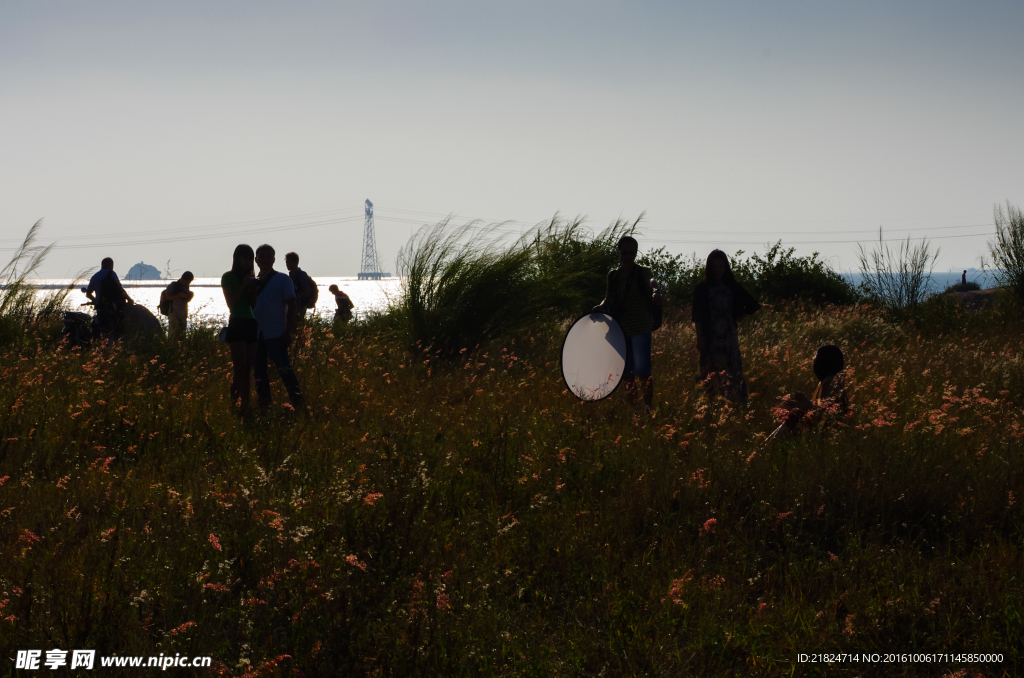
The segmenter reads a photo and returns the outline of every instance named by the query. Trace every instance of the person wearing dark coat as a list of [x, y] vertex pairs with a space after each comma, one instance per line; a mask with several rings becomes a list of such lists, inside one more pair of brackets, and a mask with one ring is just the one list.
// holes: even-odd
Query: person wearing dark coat
[[719, 393], [736, 402], [746, 403], [747, 390], [738, 338], [737, 322], [744, 317], [753, 314], [760, 308], [760, 304], [735, 280], [727, 256], [723, 251], [716, 249], [709, 254], [706, 265], [704, 279], [695, 289], [692, 302], [692, 320], [695, 324], [697, 346], [699, 357], [699, 380], [704, 384], [708, 393]]

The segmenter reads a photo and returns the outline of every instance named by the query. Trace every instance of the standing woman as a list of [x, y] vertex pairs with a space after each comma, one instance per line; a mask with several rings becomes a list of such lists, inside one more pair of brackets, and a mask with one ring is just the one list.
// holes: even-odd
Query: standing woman
[[250, 390], [250, 377], [257, 347], [257, 322], [252, 310], [256, 299], [257, 280], [254, 276], [254, 251], [249, 245], [241, 244], [234, 249], [232, 269], [222, 275], [221, 285], [230, 313], [226, 339], [230, 347], [233, 369], [230, 391], [232, 404], [238, 403], [243, 416], [249, 412]]
[[737, 283], [730, 268], [729, 261], [724, 251], [716, 249], [709, 254], [706, 265], [704, 279], [695, 289], [692, 302], [692, 320], [695, 324], [697, 347], [699, 355], [699, 372], [701, 381], [705, 383], [709, 392], [716, 388], [731, 400], [745, 403], [747, 399], [747, 389], [738, 339], [737, 323], [740, 319], [757, 311], [761, 305]]
[[637, 241], [629, 236], [622, 236], [617, 245], [620, 266], [608, 273], [605, 299], [594, 308], [594, 312], [605, 312], [614, 317], [619, 324], [626, 338], [626, 362], [623, 377], [630, 400], [635, 399], [636, 387], [634, 377], [638, 377], [644, 382], [643, 398], [646, 412], [650, 415], [653, 401], [653, 384], [651, 362], [652, 332], [656, 325], [651, 306], [662, 306], [660, 291], [650, 269], [634, 264], [639, 249]]

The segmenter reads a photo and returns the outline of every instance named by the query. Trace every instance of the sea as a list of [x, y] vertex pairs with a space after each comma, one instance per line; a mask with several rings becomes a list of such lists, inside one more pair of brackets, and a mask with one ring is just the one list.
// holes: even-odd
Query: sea
[[[313, 278], [318, 285], [319, 295], [315, 308], [307, 312], [307, 317], [314, 314], [329, 320], [333, 318], [336, 307], [334, 296], [327, 288], [334, 283], [350, 297], [354, 305], [353, 314], [358, 318], [386, 309], [389, 304], [400, 297], [402, 278], [390, 277], [379, 280], [360, 280], [355, 277], [317, 277]], [[189, 305], [189, 321], [200, 324], [214, 324], [227, 322], [228, 309], [218, 278], [196, 278], [189, 287], [195, 295]], [[122, 280], [122, 284], [133, 301], [144, 306], [160, 318], [158, 309], [160, 293], [173, 281], [167, 280]], [[82, 280], [68, 296], [67, 303], [70, 309], [91, 312], [91, 307], [82, 305], [88, 301], [83, 291], [89, 280]], [[40, 279], [28, 281], [36, 288], [38, 294], [45, 294], [50, 291], [63, 288], [76, 281], [68, 279]]]
[[[379, 280], [360, 280], [355, 277], [326, 277], [316, 276], [315, 280], [319, 289], [319, 296], [315, 309], [310, 312], [329, 320], [333, 317], [336, 305], [333, 295], [328, 290], [329, 285], [336, 284], [352, 299], [355, 306], [353, 312], [356, 318], [382, 311], [400, 298], [402, 290], [402, 278], [390, 277]], [[190, 322], [212, 324], [226, 322], [228, 311], [218, 278], [196, 278], [190, 286], [195, 295], [189, 306]], [[160, 293], [172, 281], [166, 280], [122, 280], [123, 285], [134, 302], [141, 304], [159, 317], [158, 306]], [[960, 284], [962, 272], [932, 272], [929, 287], [929, 292], [940, 292], [950, 286]], [[30, 281], [40, 294], [65, 287], [74, 281], [67, 279], [39, 279]], [[81, 307], [87, 300], [83, 292], [88, 280], [84, 280], [68, 295], [68, 306], [74, 310], [90, 311], [89, 307]], [[984, 289], [997, 285], [991, 272], [968, 268], [967, 281], [976, 282]], [[855, 286], [864, 279], [861, 273], [847, 273], [843, 276]]]

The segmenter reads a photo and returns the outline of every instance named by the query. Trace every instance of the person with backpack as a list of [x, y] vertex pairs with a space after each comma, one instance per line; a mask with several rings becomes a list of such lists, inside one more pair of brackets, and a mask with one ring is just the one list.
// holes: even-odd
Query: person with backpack
[[297, 324], [304, 325], [305, 315], [308, 309], [314, 309], [318, 298], [318, 292], [317, 285], [306, 272], [299, 268], [299, 255], [294, 252], [290, 252], [285, 255], [285, 262], [295, 290], [295, 305], [297, 317]]
[[124, 327], [125, 304], [135, 304], [124, 289], [116, 273], [113, 269], [113, 260], [109, 256], [101, 260], [101, 269], [91, 277], [89, 284], [85, 291], [86, 296], [93, 304], [96, 311], [100, 333], [106, 336], [110, 342], [122, 335]]
[[719, 393], [736, 402], [746, 403], [748, 395], [738, 337], [737, 321], [760, 310], [760, 305], [736, 280], [730, 268], [727, 255], [721, 250], [715, 249], [708, 255], [703, 281], [698, 284], [693, 293], [691, 318], [695, 325], [696, 340], [699, 357], [699, 380], [703, 383], [708, 394]]
[[189, 271], [185, 271], [177, 281], [171, 283], [165, 290], [161, 292], [159, 309], [162, 314], [168, 316], [168, 335], [173, 338], [178, 338], [184, 336], [187, 326], [188, 305], [195, 294], [190, 291], [189, 287], [195, 276]]
[[285, 386], [294, 409], [304, 409], [304, 398], [296, 375], [290, 363], [288, 348], [297, 325], [297, 309], [295, 289], [289, 276], [274, 270], [275, 251], [269, 244], [263, 244], [255, 250], [255, 261], [260, 270], [256, 293], [256, 303], [253, 310], [257, 323], [258, 337], [253, 367], [256, 389], [261, 409], [265, 409], [271, 402], [271, 392], [268, 374], [268, 356], [272, 359]]
[[650, 269], [635, 264], [638, 248], [637, 240], [630, 236], [623, 236], [616, 245], [620, 266], [608, 273], [605, 299], [592, 311], [607, 313], [617, 321], [626, 338], [626, 359], [623, 378], [628, 396], [632, 402], [636, 399], [636, 376], [643, 380], [643, 399], [645, 410], [648, 414], [652, 414], [653, 384], [651, 356], [652, 350], [652, 331], [660, 327], [662, 300], [659, 287]]

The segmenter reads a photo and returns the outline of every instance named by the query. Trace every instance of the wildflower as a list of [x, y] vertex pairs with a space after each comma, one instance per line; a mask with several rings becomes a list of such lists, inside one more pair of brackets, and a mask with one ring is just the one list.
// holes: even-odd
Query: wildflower
[[216, 550], [221, 551], [222, 549], [219, 540], [215, 534], [210, 533], [209, 537], [209, 541], [213, 546]]
[[853, 619], [855, 615], [851, 614], [847, 616], [845, 622], [845, 628], [843, 633], [847, 635], [854, 635], [855, 633], [853, 626]]
[[702, 529], [703, 533], [714, 533], [717, 519], [713, 518], [709, 518], [704, 524]]
[[718, 575], [709, 578], [705, 576], [702, 587], [706, 592], [715, 590], [722, 587], [726, 581], [724, 577], [720, 575]]
[[367, 495], [364, 499], [364, 503], [370, 506], [374, 506], [375, 501], [383, 497], [383, 493], [372, 493]]
[[365, 572], [368, 566], [364, 563], [359, 561], [356, 555], [350, 555], [346, 557], [346, 561], [351, 565], [359, 568]]
[[704, 478], [704, 473], [707, 469], [698, 468], [691, 476], [691, 484], [697, 484], [698, 488], [702, 489], [708, 487], [710, 483]]
[[669, 591], [669, 597], [674, 604], [680, 605], [685, 608], [687, 607], [686, 603], [683, 601], [682, 597], [684, 590], [685, 584], [693, 578], [692, 569], [679, 578], [672, 581]]
[[196, 626], [196, 622], [189, 621], [170, 631], [170, 635], [177, 635], [183, 633]]

